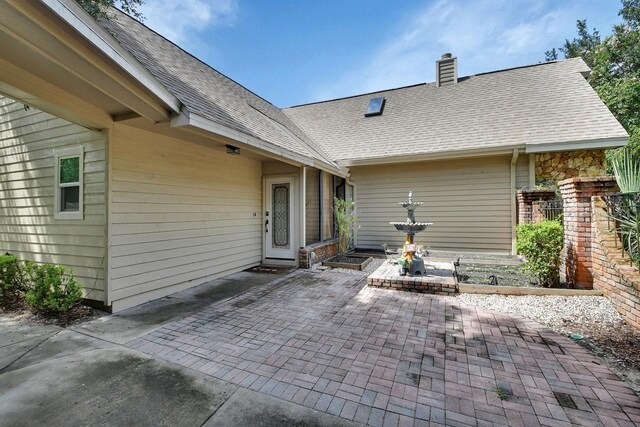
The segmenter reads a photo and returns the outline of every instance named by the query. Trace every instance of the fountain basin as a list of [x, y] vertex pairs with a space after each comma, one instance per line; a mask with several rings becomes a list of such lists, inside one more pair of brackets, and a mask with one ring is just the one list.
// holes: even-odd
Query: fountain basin
[[417, 223], [405, 222], [390, 222], [390, 224], [394, 226], [398, 231], [402, 231], [408, 234], [415, 234], [424, 230], [429, 226], [434, 224], [432, 223], [421, 223], [415, 222]]
[[402, 207], [410, 210], [414, 210], [417, 207], [421, 206], [425, 203], [421, 202], [416, 202], [410, 201], [412, 202], [399, 202], [398, 204], [402, 206]]

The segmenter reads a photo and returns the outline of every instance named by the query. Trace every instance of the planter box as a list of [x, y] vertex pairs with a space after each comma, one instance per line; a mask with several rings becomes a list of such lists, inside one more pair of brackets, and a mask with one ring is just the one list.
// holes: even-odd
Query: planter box
[[354, 259], [358, 259], [363, 260], [359, 263], [353, 262], [341, 262], [339, 258], [335, 257], [328, 260], [322, 262], [322, 265], [327, 266], [334, 268], [343, 268], [357, 270], [361, 270], [372, 261], [372, 257], [365, 257], [359, 256], [349, 255], [345, 258]]
[[460, 293], [488, 294], [505, 295], [544, 295], [567, 296], [602, 296], [603, 292], [599, 290], [586, 290], [576, 289], [554, 288], [530, 287], [507, 286], [489, 285], [462, 283], [458, 283], [458, 288]]

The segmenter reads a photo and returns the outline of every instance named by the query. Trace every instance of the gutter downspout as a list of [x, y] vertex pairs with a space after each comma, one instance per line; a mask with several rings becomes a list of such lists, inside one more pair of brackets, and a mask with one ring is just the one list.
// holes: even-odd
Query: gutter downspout
[[529, 187], [533, 189], [534, 187], [535, 189], [535, 158], [536, 154], [532, 153], [528, 155], [529, 157]]
[[516, 253], [516, 234], [517, 216], [516, 212], [517, 208], [516, 201], [516, 165], [518, 158], [519, 153], [517, 149], [514, 148], [510, 165], [510, 182], [511, 204], [511, 222], [512, 244], [511, 252], [514, 256]]
[[307, 166], [301, 166], [301, 180], [300, 198], [301, 196], [300, 209], [301, 216], [300, 225], [301, 223], [300, 232], [300, 246], [301, 248], [306, 246], [306, 178]]
[[318, 219], [319, 223], [319, 241], [322, 242], [324, 241], [323, 236], [323, 230], [324, 220], [323, 216], [324, 212], [323, 205], [323, 198], [324, 194], [323, 187], [323, 174], [327, 172], [319, 169], [318, 176], [318, 185], [319, 209], [318, 207], [319, 217]]

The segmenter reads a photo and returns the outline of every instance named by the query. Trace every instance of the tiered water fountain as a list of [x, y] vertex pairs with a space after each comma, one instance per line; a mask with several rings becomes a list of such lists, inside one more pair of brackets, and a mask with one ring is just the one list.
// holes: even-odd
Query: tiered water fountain
[[401, 256], [398, 263], [400, 270], [400, 274], [405, 275], [426, 275], [426, 270], [423, 258], [425, 251], [419, 251], [417, 246], [414, 241], [415, 234], [425, 230], [429, 226], [434, 223], [426, 223], [416, 222], [414, 212], [416, 208], [423, 205], [423, 202], [414, 202], [412, 199], [412, 192], [409, 192], [408, 201], [399, 203], [402, 207], [407, 209], [407, 220], [404, 222], [389, 222], [398, 230], [406, 233], [406, 237]]
[[407, 210], [407, 220], [403, 222], [390, 222], [396, 229], [406, 234], [405, 242], [401, 252], [397, 258], [393, 256], [382, 264], [367, 279], [368, 286], [375, 287], [416, 292], [442, 294], [449, 295], [457, 292], [457, 284], [454, 273], [454, 267], [451, 260], [434, 258], [430, 255], [426, 264], [425, 257], [428, 253], [421, 247], [416, 244], [414, 239], [417, 234], [434, 224], [430, 223], [416, 222], [414, 210], [424, 204], [420, 202], [414, 202], [410, 191], [408, 201], [398, 203]]

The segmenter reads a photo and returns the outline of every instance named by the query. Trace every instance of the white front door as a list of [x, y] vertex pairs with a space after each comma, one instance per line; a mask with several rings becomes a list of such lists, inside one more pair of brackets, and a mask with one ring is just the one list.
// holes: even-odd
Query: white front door
[[265, 258], [295, 260], [294, 229], [294, 211], [293, 207], [294, 193], [294, 177], [281, 177], [279, 178], [265, 178], [265, 213], [264, 217], [265, 245]]

